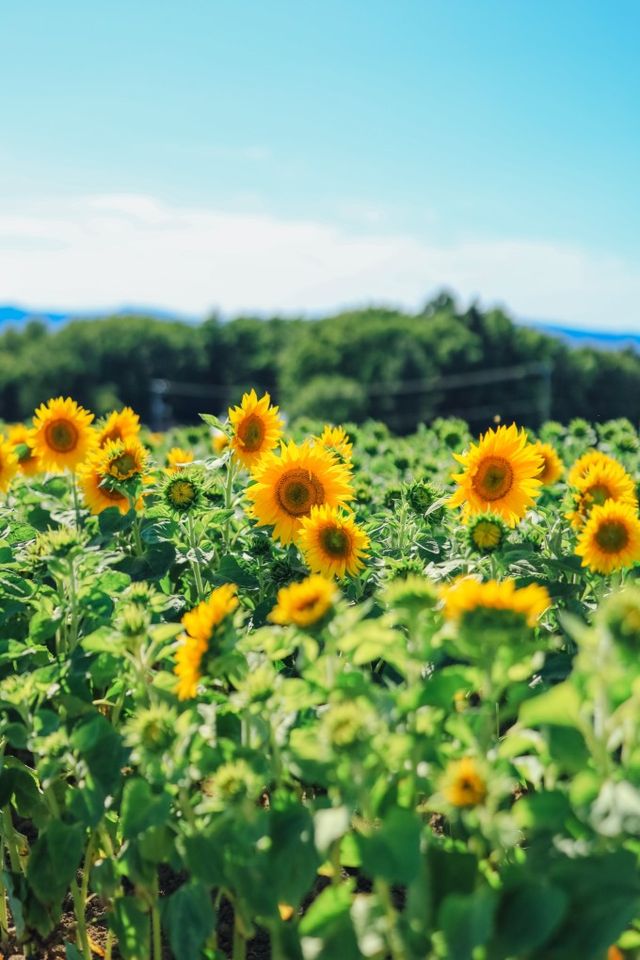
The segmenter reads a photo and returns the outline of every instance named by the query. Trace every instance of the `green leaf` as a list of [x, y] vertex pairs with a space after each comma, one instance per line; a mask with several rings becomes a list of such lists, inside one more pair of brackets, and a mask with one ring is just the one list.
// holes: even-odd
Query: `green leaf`
[[470, 895], [450, 894], [443, 902], [438, 915], [438, 920], [448, 947], [447, 960], [473, 960], [474, 951], [487, 943], [491, 936], [493, 928], [493, 922], [497, 899], [495, 892], [485, 887]]
[[149, 918], [147, 912], [141, 909], [137, 900], [131, 896], [116, 899], [113, 910], [110, 915], [110, 924], [119, 941], [118, 946], [124, 960], [148, 960], [150, 948]]
[[497, 935], [492, 946], [491, 956], [501, 957], [524, 956], [543, 946], [556, 931], [566, 915], [569, 901], [567, 895], [561, 888], [542, 881], [532, 880], [507, 891], [502, 898], [496, 920]]
[[315, 845], [318, 852], [322, 857], [326, 856], [332, 844], [346, 834], [350, 825], [350, 814], [348, 808], [344, 806], [336, 807], [318, 810], [314, 815], [314, 829]]
[[349, 913], [352, 902], [352, 895], [351, 884], [347, 883], [339, 886], [329, 886], [314, 900], [309, 909], [300, 922], [300, 932], [302, 936], [324, 937], [330, 930], [344, 915]]
[[572, 815], [571, 807], [567, 795], [559, 791], [544, 791], [539, 793], [528, 794], [519, 799], [513, 806], [513, 815], [516, 822], [523, 830], [533, 830], [552, 833], [563, 830], [567, 821]]
[[65, 943], [65, 956], [66, 960], [83, 960], [83, 955], [79, 951], [76, 946], [70, 943]]
[[200, 960], [204, 943], [214, 930], [215, 924], [215, 915], [208, 890], [203, 885], [196, 883], [188, 883], [181, 887], [162, 903], [162, 919], [174, 956], [186, 960]]
[[575, 687], [569, 682], [563, 682], [534, 698], [526, 701], [521, 705], [519, 717], [521, 723], [527, 726], [538, 726], [547, 724], [574, 727], [578, 726], [580, 721], [580, 696]]
[[165, 793], [155, 795], [146, 781], [140, 778], [136, 778], [127, 781], [123, 790], [122, 807], [122, 831], [125, 839], [132, 839], [150, 827], [159, 826], [164, 824], [169, 814], [171, 801], [169, 795]]
[[395, 808], [385, 817], [379, 830], [369, 836], [356, 834], [356, 841], [362, 861], [363, 870], [367, 875], [383, 879], [390, 883], [410, 883], [419, 875], [421, 858], [420, 847], [421, 823], [414, 813], [402, 808]]
[[66, 893], [80, 862], [84, 846], [85, 829], [79, 824], [69, 826], [53, 819], [41, 833], [31, 849], [27, 872], [27, 878], [30, 886], [40, 901], [44, 904], [58, 905]]

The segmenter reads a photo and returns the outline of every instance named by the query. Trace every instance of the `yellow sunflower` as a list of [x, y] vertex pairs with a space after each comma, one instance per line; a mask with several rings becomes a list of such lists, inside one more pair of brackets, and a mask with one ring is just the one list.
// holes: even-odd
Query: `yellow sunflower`
[[348, 435], [342, 426], [335, 426], [325, 425], [322, 434], [317, 439], [319, 444], [333, 451], [346, 460], [351, 460], [352, 456], [353, 446], [349, 439]]
[[490, 580], [484, 583], [470, 577], [461, 577], [449, 585], [442, 587], [440, 592], [444, 605], [445, 618], [457, 621], [479, 609], [505, 611], [522, 616], [530, 627], [534, 627], [539, 617], [550, 605], [550, 598], [545, 588], [535, 584], [518, 589], [513, 580], [508, 579], [501, 582]]
[[614, 463], [619, 463], [615, 459], [598, 450], [592, 449], [583, 454], [571, 467], [567, 476], [567, 481], [570, 486], [575, 487], [586, 475], [589, 470], [594, 466], [604, 465]]
[[358, 526], [350, 516], [345, 515], [337, 508], [326, 505], [313, 507], [309, 515], [302, 518], [298, 539], [298, 543], [307, 565], [313, 572], [331, 576], [343, 577], [345, 574], [354, 575], [364, 566], [363, 557], [369, 545], [369, 538]]
[[127, 441], [107, 441], [101, 451], [101, 460], [104, 475], [119, 481], [123, 481], [142, 476], [146, 470], [148, 455], [146, 449], [135, 438]]
[[6, 492], [13, 478], [18, 471], [19, 467], [18, 457], [15, 451], [14, 446], [10, 441], [5, 439], [4, 435], [0, 433], [0, 492]]
[[463, 467], [463, 471], [452, 475], [459, 487], [447, 502], [450, 507], [463, 506], [463, 518], [490, 510], [502, 517], [509, 526], [515, 526], [534, 502], [540, 491], [542, 484], [538, 476], [542, 463], [542, 458], [527, 440], [526, 434], [513, 424], [509, 427], [501, 426], [496, 429], [490, 429], [464, 455], [453, 454]]
[[246, 494], [251, 503], [249, 514], [257, 520], [257, 526], [273, 526], [273, 536], [285, 544], [294, 540], [301, 526], [302, 519], [309, 515], [314, 506], [327, 505], [333, 507], [343, 506], [353, 498], [350, 469], [327, 450], [306, 441], [301, 446], [294, 443], [282, 444], [279, 453], [267, 452], [254, 469], [254, 483], [247, 488]]
[[32, 431], [23, 424], [19, 424], [12, 427], [9, 432], [8, 438], [18, 459], [20, 471], [26, 476], [33, 476], [40, 472], [42, 468], [38, 457], [35, 455], [32, 444]]
[[582, 558], [582, 565], [600, 573], [607, 574], [618, 569], [634, 565], [640, 558], [640, 522], [635, 508], [628, 503], [609, 500], [602, 504], [593, 507], [578, 539], [576, 554]]
[[112, 412], [97, 425], [99, 446], [104, 446], [107, 441], [128, 441], [137, 439], [140, 433], [140, 417], [128, 406], [121, 410]]
[[208, 650], [216, 629], [238, 606], [237, 587], [229, 583], [214, 590], [208, 600], [202, 602], [182, 617], [182, 624], [186, 631], [181, 637], [177, 651], [174, 672], [177, 678], [176, 690], [179, 700], [190, 699], [196, 695], [198, 684], [202, 677], [202, 661]]
[[478, 768], [476, 761], [470, 757], [464, 757], [463, 759], [449, 763], [444, 777], [443, 792], [449, 803], [457, 807], [469, 807], [483, 803], [487, 793], [486, 783]]
[[216, 431], [212, 436], [212, 447], [214, 452], [219, 455], [223, 453], [225, 449], [229, 446], [230, 441], [228, 436], [222, 431]]
[[126, 495], [120, 491], [112, 487], [104, 471], [103, 456], [103, 451], [99, 450], [92, 454], [84, 464], [78, 469], [78, 478], [79, 486], [86, 504], [91, 513], [95, 515], [111, 507], [117, 507], [121, 514], [125, 515], [130, 510], [130, 502]]
[[309, 627], [322, 619], [333, 606], [338, 595], [334, 582], [320, 575], [315, 574], [302, 581], [282, 588], [278, 591], [277, 603], [269, 615], [269, 619], [275, 623], [283, 625], [294, 624], [300, 627]]
[[610, 500], [626, 503], [637, 509], [637, 500], [635, 484], [632, 478], [617, 461], [610, 458], [609, 462], [594, 463], [576, 483], [575, 499], [576, 503], [575, 510], [566, 515], [576, 529], [584, 523], [594, 505], [601, 505]]
[[192, 452], [176, 446], [172, 448], [167, 455], [167, 472], [170, 473], [178, 472], [194, 461], [194, 456]]
[[544, 486], [549, 486], [557, 482], [562, 476], [564, 471], [564, 467], [557, 453], [551, 444], [538, 441], [534, 446], [535, 451], [542, 457], [543, 463], [541, 468], [537, 476]]
[[95, 446], [96, 440], [95, 434], [90, 425], [94, 415], [83, 408], [70, 398], [57, 397], [43, 404], [36, 410], [33, 420], [32, 444], [35, 454], [39, 459], [44, 470], [76, 470]]
[[231, 442], [235, 458], [244, 466], [249, 468], [256, 464], [264, 454], [274, 449], [282, 435], [283, 422], [278, 416], [279, 406], [271, 406], [271, 396], [266, 392], [259, 400], [254, 389], [243, 395], [241, 405], [229, 408], [228, 414], [233, 430]]

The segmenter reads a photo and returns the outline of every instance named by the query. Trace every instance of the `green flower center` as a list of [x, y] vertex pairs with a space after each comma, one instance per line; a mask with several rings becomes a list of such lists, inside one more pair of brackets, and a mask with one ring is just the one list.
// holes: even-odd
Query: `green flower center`
[[343, 557], [349, 552], [350, 540], [347, 533], [343, 529], [336, 527], [329, 527], [322, 531], [321, 538], [322, 545], [326, 552], [337, 557]]

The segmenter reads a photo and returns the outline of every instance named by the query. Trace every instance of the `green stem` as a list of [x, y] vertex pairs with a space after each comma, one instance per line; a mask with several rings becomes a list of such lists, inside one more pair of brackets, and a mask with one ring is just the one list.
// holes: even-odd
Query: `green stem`
[[198, 541], [196, 536], [194, 523], [192, 514], [190, 512], [187, 517], [187, 524], [189, 543], [190, 549], [194, 556], [191, 565], [196, 584], [197, 594], [197, 599], [200, 600], [204, 597], [204, 585], [200, 566], [198, 548]]
[[388, 927], [388, 945], [392, 960], [407, 960], [407, 955], [403, 941], [398, 928], [398, 915], [392, 902], [389, 886], [386, 882], [379, 879], [375, 881], [375, 890], [384, 908], [387, 919]]
[[246, 943], [241, 926], [237, 909], [234, 910], [233, 954], [232, 952], [232, 960], [246, 960]]
[[[227, 476], [225, 490], [225, 509], [231, 512], [233, 505], [233, 484], [235, 473], [235, 466], [232, 456], [227, 462]], [[224, 533], [224, 541], [227, 548], [231, 545], [230, 544], [231, 516], [228, 516], [225, 522]]]
[[17, 873], [22, 872], [22, 866], [16, 841], [16, 836], [11, 814], [10, 808], [6, 805], [2, 812], [2, 833], [4, 836], [4, 841], [8, 851], [10, 864], [12, 872]]
[[95, 841], [93, 832], [90, 836], [86, 851], [80, 888], [75, 878], [71, 885], [77, 926], [77, 943], [86, 960], [92, 960], [86, 924], [86, 908], [90, 873], [92, 864]]
[[0, 879], [0, 939], [4, 942], [8, 933], [9, 924], [7, 903], [6, 896], [6, 889], [4, 884]]
[[132, 526], [134, 543], [134, 550], [137, 557], [141, 557], [144, 552], [140, 534], [140, 518], [138, 513], [135, 509], [135, 505], [132, 504], [132, 508], [135, 512], [135, 514]]
[[104, 960], [112, 960], [113, 936], [112, 932], [109, 928], [107, 931], [105, 946]]
[[71, 474], [71, 483], [75, 515], [76, 530], [80, 530], [81, 526], [80, 515], [80, 510], [77, 485], [75, 474]]
[[157, 878], [156, 880], [155, 889], [155, 897], [151, 912], [152, 934], [153, 960], [162, 960], [162, 945], [160, 912], [158, 902], [159, 891]]

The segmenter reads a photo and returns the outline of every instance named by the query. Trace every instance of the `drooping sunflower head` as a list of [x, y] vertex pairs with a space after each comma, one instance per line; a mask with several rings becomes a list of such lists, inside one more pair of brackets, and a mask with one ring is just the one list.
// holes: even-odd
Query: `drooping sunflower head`
[[273, 526], [273, 537], [286, 544], [295, 539], [301, 526], [302, 519], [310, 514], [313, 507], [327, 505], [331, 507], [343, 506], [353, 498], [350, 470], [346, 464], [340, 463], [334, 455], [322, 447], [306, 442], [301, 445], [291, 442], [281, 446], [279, 453], [266, 453], [254, 470], [254, 483], [248, 487], [246, 494], [251, 504], [250, 515], [256, 519], [259, 526]]
[[575, 487], [581, 482], [592, 467], [614, 463], [618, 463], [613, 458], [599, 450], [592, 449], [586, 452], [576, 460], [570, 469], [567, 476], [567, 482], [570, 486]]
[[6, 492], [13, 478], [18, 471], [19, 467], [19, 461], [14, 446], [10, 440], [5, 439], [4, 435], [0, 433], [0, 492]]
[[279, 407], [271, 405], [270, 395], [266, 392], [259, 400], [254, 389], [244, 394], [240, 405], [228, 409], [228, 416], [233, 430], [231, 444], [235, 458], [244, 466], [250, 468], [256, 464], [264, 454], [274, 449], [282, 435], [283, 422], [278, 416]]
[[561, 478], [564, 471], [564, 467], [554, 447], [549, 443], [543, 443], [539, 441], [533, 446], [537, 453], [541, 456], [543, 461], [542, 466], [537, 476], [544, 486], [549, 486], [555, 483]]
[[500, 516], [510, 526], [515, 526], [534, 502], [540, 491], [542, 484], [538, 476], [542, 463], [542, 458], [528, 441], [526, 433], [513, 424], [509, 427], [502, 426], [487, 431], [465, 454], [453, 454], [463, 468], [462, 472], [452, 475], [459, 487], [447, 502], [450, 507], [463, 507], [465, 517], [490, 510]]
[[628, 503], [608, 499], [604, 504], [593, 506], [579, 536], [575, 553], [582, 558], [582, 564], [599, 573], [608, 574], [615, 570], [631, 566], [640, 560], [640, 523], [636, 507]]
[[194, 461], [194, 456], [192, 452], [176, 446], [171, 448], [167, 454], [166, 469], [168, 473], [174, 473], [182, 470]]
[[76, 470], [95, 446], [96, 440], [95, 434], [90, 425], [94, 416], [70, 398], [59, 397], [42, 404], [36, 411], [33, 419], [32, 444], [35, 455], [40, 461], [44, 470]]
[[490, 580], [484, 583], [470, 577], [463, 577], [440, 589], [444, 612], [447, 619], [479, 627], [486, 626], [505, 626], [514, 625], [534, 627], [542, 614], [549, 606], [551, 601], [547, 591], [544, 587], [534, 584], [521, 588], [516, 587], [515, 581], [508, 579], [501, 582]]
[[352, 459], [353, 446], [347, 433], [343, 426], [337, 426], [325, 425], [322, 434], [317, 438], [317, 442], [322, 446], [334, 452], [341, 458], [348, 461]]
[[307, 566], [314, 572], [330, 576], [342, 577], [346, 574], [356, 575], [364, 566], [363, 558], [369, 544], [369, 538], [349, 515], [345, 515], [340, 509], [326, 505], [313, 507], [309, 515], [302, 518], [297, 540]]
[[20, 472], [26, 476], [33, 476], [42, 470], [40, 462], [33, 449], [32, 431], [23, 424], [17, 424], [10, 429], [8, 437], [9, 441], [13, 447], [18, 460]]
[[487, 793], [486, 781], [481, 773], [477, 763], [472, 757], [465, 757], [459, 761], [453, 761], [448, 764], [443, 781], [443, 792], [445, 797], [450, 804], [460, 808], [477, 806], [485, 800]]
[[180, 700], [192, 699], [196, 694], [198, 685], [203, 676], [202, 665], [216, 631], [238, 605], [237, 588], [234, 584], [225, 584], [212, 592], [208, 600], [202, 602], [183, 616], [182, 621], [185, 631], [181, 638], [176, 654], [174, 672], [177, 678], [176, 689], [177, 695]]
[[472, 518], [467, 529], [468, 542], [472, 550], [478, 553], [485, 554], [491, 553], [497, 550], [504, 544], [507, 534], [507, 529], [503, 520], [497, 514], [488, 513]]
[[108, 441], [129, 441], [137, 439], [140, 433], [140, 417], [128, 406], [119, 411], [113, 411], [100, 421], [97, 425], [99, 446], [104, 447]]
[[105, 450], [97, 448], [90, 454], [88, 458], [80, 467], [78, 471], [78, 481], [86, 506], [92, 514], [96, 515], [109, 508], [116, 507], [122, 515], [127, 514], [131, 506], [130, 501], [125, 492], [114, 483], [113, 479], [107, 472], [105, 461]]
[[611, 500], [626, 503], [637, 509], [636, 487], [632, 478], [616, 460], [611, 461], [592, 464], [576, 484], [575, 501], [575, 510], [566, 515], [574, 527], [579, 528], [585, 521], [593, 507]]
[[333, 607], [338, 597], [338, 593], [334, 582], [318, 574], [314, 574], [302, 581], [282, 588], [278, 592], [276, 605], [268, 616], [273, 623], [284, 625], [292, 624], [304, 628], [309, 627], [321, 621]]

